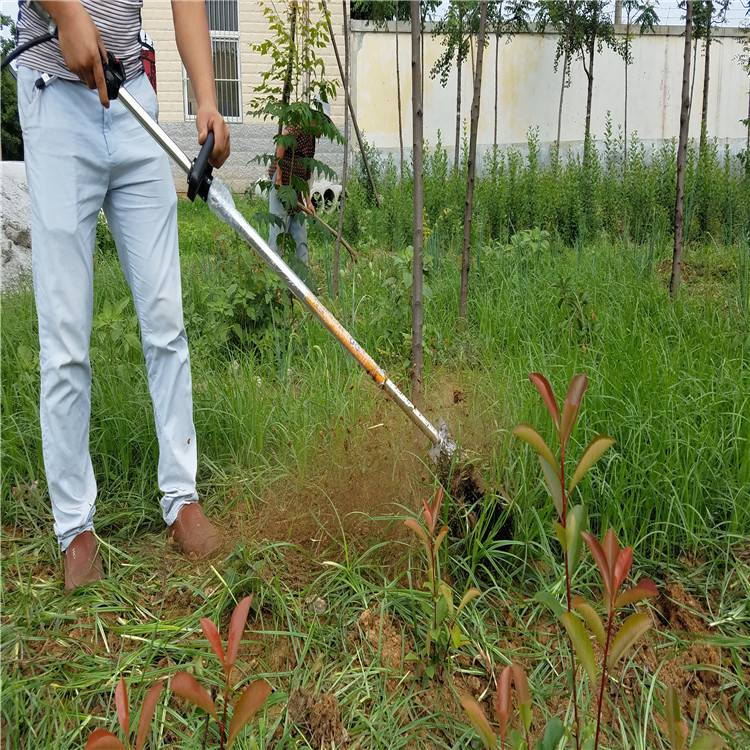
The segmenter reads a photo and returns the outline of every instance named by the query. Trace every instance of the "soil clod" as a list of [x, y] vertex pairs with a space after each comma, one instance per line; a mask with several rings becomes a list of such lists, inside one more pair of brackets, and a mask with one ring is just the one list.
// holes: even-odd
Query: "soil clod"
[[303, 688], [299, 688], [291, 693], [288, 703], [288, 710], [290, 718], [301, 729], [311, 746], [316, 748], [336, 746], [343, 747], [348, 740], [348, 735], [342, 723], [340, 708], [337, 700], [333, 694], [325, 692], [317, 694]]

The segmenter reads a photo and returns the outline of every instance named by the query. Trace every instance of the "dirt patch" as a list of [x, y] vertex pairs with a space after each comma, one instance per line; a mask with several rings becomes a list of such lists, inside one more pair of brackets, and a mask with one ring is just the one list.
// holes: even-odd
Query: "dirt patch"
[[343, 441], [335, 436], [333, 430], [321, 438], [319, 448], [309, 462], [311, 469], [306, 477], [283, 477], [268, 486], [260, 503], [238, 503], [230, 524], [233, 528], [230, 533], [257, 541], [289, 541], [318, 558], [344, 545], [366, 546], [374, 539], [393, 538], [401, 534], [400, 525], [379, 519], [402, 512], [398, 506], [417, 507], [419, 497], [426, 492], [431, 477], [418, 456], [422, 447], [418, 436], [386, 428], [381, 414], [377, 413], [367, 423], [345, 428]]
[[665, 583], [656, 604], [658, 615], [673, 633], [684, 635], [690, 642], [686, 648], [678, 648], [678, 653], [662, 661], [651, 646], [647, 645], [642, 651], [644, 663], [652, 670], [659, 668], [659, 675], [662, 681], [675, 688], [682, 699], [683, 710], [689, 718], [703, 721], [711, 707], [718, 703], [728, 708], [731, 700], [726, 691], [721, 690], [718, 670], [722, 667], [723, 657], [721, 649], [704, 641], [710, 632], [706, 625], [707, 617], [704, 607], [678, 583]]
[[656, 604], [658, 612], [665, 624], [674, 631], [683, 632], [690, 635], [706, 633], [707, 629], [705, 625], [705, 613], [701, 604], [678, 583], [666, 583], [661, 589], [659, 597]]
[[[339, 557], [344, 543], [350, 548], [365, 549], [380, 541], [405, 538], [403, 524], [388, 517], [404, 514], [404, 509], [419, 509], [423, 498], [431, 497], [434, 487], [434, 469], [427, 456], [428, 446], [422, 435], [387, 402], [378, 400], [368, 418], [354, 425], [338, 422], [321, 432], [312, 456], [308, 457], [305, 476], [285, 476], [271, 483], [262, 494], [260, 502], [244, 499], [241, 492], [232, 491], [234, 508], [226, 526], [230, 544], [246, 539], [254, 541], [289, 541], [306, 551], [312, 559], [326, 556]], [[471, 389], [457, 384], [446, 376], [435, 380], [425, 398], [430, 416], [443, 415], [465, 444], [482, 451], [485, 446], [473, 436], [488, 436], [481, 426], [481, 417], [474, 413]], [[456, 473], [453, 494], [475, 509], [485, 492], [478, 464]], [[390, 548], [388, 563], [397, 563]]]
[[291, 719], [300, 729], [312, 747], [316, 748], [329, 747], [345, 747], [348, 740], [348, 735], [342, 723], [340, 708], [337, 699], [331, 693], [317, 693], [301, 688], [292, 692], [289, 698], [287, 709]]
[[350, 634], [350, 642], [357, 643], [367, 643], [371, 649], [373, 654], [378, 656], [381, 664], [390, 669], [396, 671], [401, 670], [403, 666], [403, 660], [407, 652], [408, 647], [401, 631], [397, 629], [392, 619], [386, 614], [381, 615], [376, 609], [371, 608], [364, 611], [358, 619], [356, 630]]

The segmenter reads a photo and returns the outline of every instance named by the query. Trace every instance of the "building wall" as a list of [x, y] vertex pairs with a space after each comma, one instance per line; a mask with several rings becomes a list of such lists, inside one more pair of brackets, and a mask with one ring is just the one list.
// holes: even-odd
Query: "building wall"
[[[542, 145], [555, 141], [561, 76], [553, 70], [556, 34], [520, 34], [499, 44], [498, 77], [494, 73], [495, 41], [493, 37], [485, 52], [478, 144], [480, 153], [493, 145], [495, 85], [498, 93], [498, 141], [500, 145], [525, 144], [529, 128], [537, 128]], [[633, 63], [629, 70], [629, 133], [636, 131], [640, 140], [648, 144], [678, 137], [683, 46], [682, 27], [662, 26], [653, 34], [632, 37]], [[354, 20], [351, 33], [352, 99], [364, 137], [385, 152], [397, 152], [399, 143], [396, 92], [395, 40], [396, 24], [380, 31]], [[251, 50], [251, 44], [264, 40], [268, 29], [259, 0], [239, 0], [239, 33], [242, 123], [231, 123], [232, 155], [220, 172], [235, 190], [243, 190], [262, 174], [264, 168], [251, 159], [271, 150], [275, 127], [247, 115], [253, 93], [268, 62]], [[711, 77], [708, 132], [736, 150], [744, 147], [746, 131], [740, 120], [747, 117], [749, 79], [736, 60], [743, 43], [738, 29], [717, 29], [711, 55]], [[186, 119], [184, 108], [183, 71], [174, 39], [169, 0], [144, 0], [143, 27], [153, 37], [157, 52], [157, 73], [161, 123], [190, 156], [197, 148], [194, 122]], [[425, 138], [434, 145], [439, 133], [450, 154], [453, 150], [456, 108], [456, 70], [452, 70], [445, 88], [428, 74], [441, 51], [441, 39], [428, 33], [425, 39]], [[624, 70], [622, 59], [606, 49], [596, 59], [591, 133], [598, 139], [603, 138], [608, 111], [616, 134], [623, 121]], [[561, 138], [566, 148], [579, 148], [583, 137], [587, 81], [579, 62], [572, 63], [571, 84], [564, 96]], [[407, 23], [398, 25], [403, 130], [405, 145], [411, 142], [410, 32]], [[690, 128], [692, 136], [699, 135], [704, 59], [699, 51]], [[471, 63], [465, 61], [462, 78], [462, 126], [467, 130], [472, 94]], [[319, 144], [318, 155], [339, 171], [343, 148], [329, 142]], [[343, 56], [343, 19], [341, 3], [328, 2], [337, 42]], [[343, 132], [344, 101], [342, 91], [332, 106], [332, 118]], [[328, 77], [339, 79], [332, 47], [323, 53]], [[184, 186], [184, 176], [176, 175], [178, 189]], [[352, 134], [351, 148], [357, 148]]]
[[[242, 122], [230, 124], [232, 150], [230, 158], [221, 170], [221, 177], [236, 190], [243, 190], [263, 173], [264, 167], [251, 161], [255, 156], [272, 150], [276, 126], [248, 115], [254, 88], [259, 84], [261, 73], [268, 67], [269, 61], [251, 50], [251, 45], [266, 40], [267, 26], [260, 0], [239, 0], [239, 36]], [[144, 0], [143, 15], [143, 28], [154, 39], [157, 62], [157, 84], [160, 123], [191, 158], [198, 149], [195, 122], [186, 118], [184, 100], [184, 74], [174, 37], [170, 0]], [[328, 6], [337, 43], [343, 57], [343, 9], [341, 3], [329, 2]], [[343, 153], [341, 147], [323, 141], [318, 148], [319, 157], [337, 169]], [[344, 96], [340, 93], [330, 108], [332, 120], [343, 132]], [[321, 53], [329, 77], [338, 80], [338, 71], [332, 46]], [[185, 185], [184, 175], [175, 172], [178, 189], [183, 189]], [[282, 8], [284, 3], [268, 1], [273, 7]], [[317, 10], [317, 3], [311, 1], [312, 10]]]

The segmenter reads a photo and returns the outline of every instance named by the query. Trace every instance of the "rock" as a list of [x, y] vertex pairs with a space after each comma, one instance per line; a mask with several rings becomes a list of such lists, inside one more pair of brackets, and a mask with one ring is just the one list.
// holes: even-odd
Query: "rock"
[[13, 287], [30, 274], [31, 264], [30, 209], [24, 162], [1, 161], [0, 171], [2, 230], [0, 245], [2, 260], [2, 272], [0, 276], [0, 287], [4, 293]]

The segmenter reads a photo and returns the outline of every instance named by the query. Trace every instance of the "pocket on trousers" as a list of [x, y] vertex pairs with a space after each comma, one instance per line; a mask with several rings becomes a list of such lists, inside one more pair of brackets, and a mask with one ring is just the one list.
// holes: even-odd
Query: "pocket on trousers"
[[41, 72], [20, 65], [17, 72], [17, 97], [18, 107], [22, 128], [26, 128], [25, 120], [27, 123], [31, 114], [31, 110], [42, 94], [42, 89], [37, 88], [36, 82], [41, 76]]

